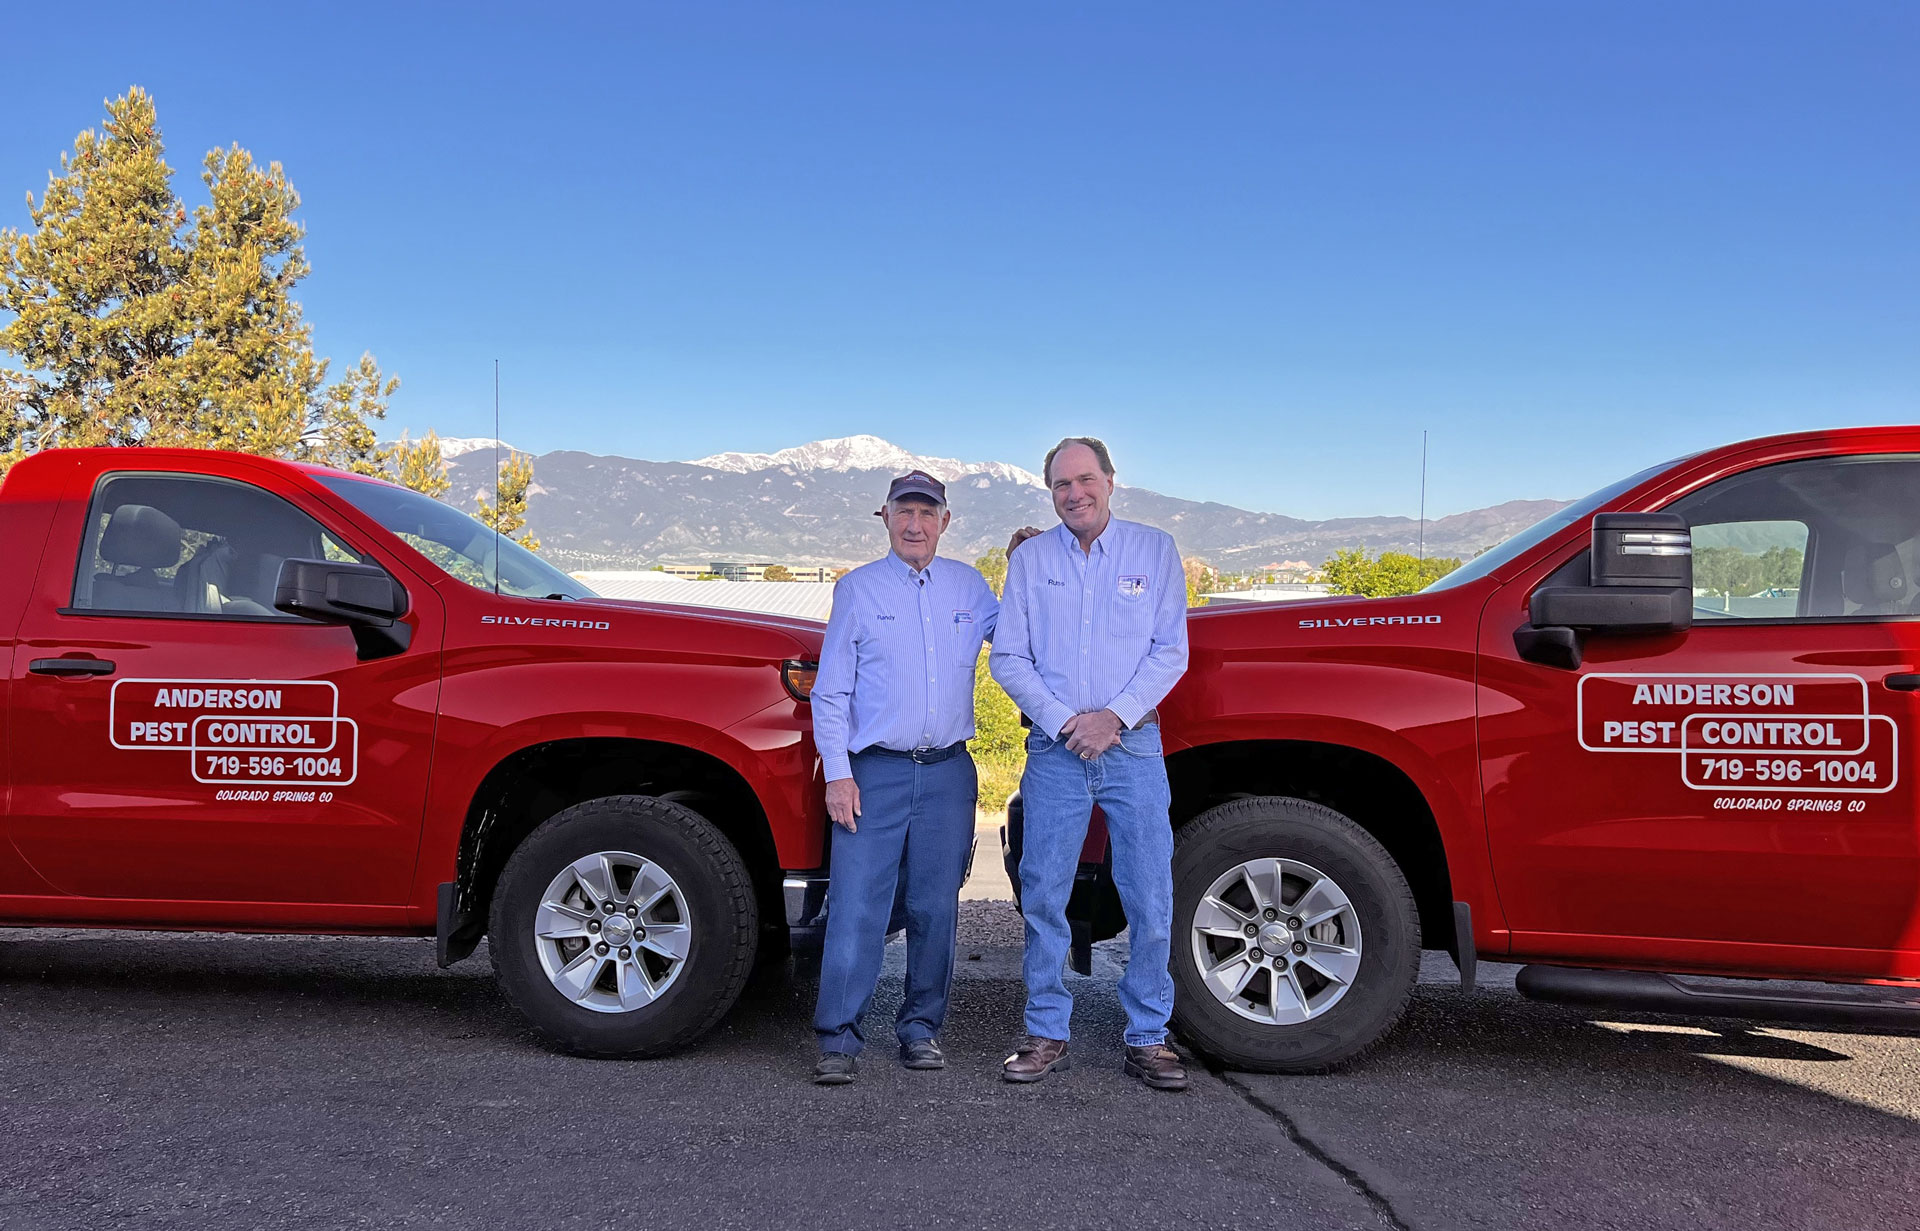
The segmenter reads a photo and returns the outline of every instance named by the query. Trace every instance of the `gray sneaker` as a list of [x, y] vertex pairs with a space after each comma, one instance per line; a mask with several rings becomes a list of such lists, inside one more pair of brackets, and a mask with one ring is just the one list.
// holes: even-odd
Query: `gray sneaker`
[[820, 1085], [839, 1085], [853, 1083], [857, 1070], [857, 1061], [854, 1055], [835, 1052], [823, 1052], [813, 1071], [813, 1082]]

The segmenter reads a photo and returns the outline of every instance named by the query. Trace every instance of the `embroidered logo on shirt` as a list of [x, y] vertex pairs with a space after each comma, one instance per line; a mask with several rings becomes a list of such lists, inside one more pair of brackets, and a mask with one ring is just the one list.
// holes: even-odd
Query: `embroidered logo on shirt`
[[1146, 593], [1148, 586], [1148, 577], [1144, 575], [1124, 575], [1118, 578], [1118, 593], [1125, 597], [1134, 597]]
[[958, 624], [970, 624], [974, 622], [974, 617], [971, 610], [955, 610], [953, 613], [953, 623]]
[[1057, 579], [1047, 578], [1044, 583], [1049, 586], [1064, 587], [1066, 583]]
[[884, 613], [876, 613], [876, 619], [884, 621], [892, 621], [897, 618], [892, 614]]

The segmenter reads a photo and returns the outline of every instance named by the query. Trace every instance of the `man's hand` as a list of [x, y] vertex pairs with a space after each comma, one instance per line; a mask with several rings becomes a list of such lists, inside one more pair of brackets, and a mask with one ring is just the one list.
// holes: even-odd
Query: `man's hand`
[[860, 794], [856, 782], [851, 777], [827, 782], [825, 796], [828, 813], [833, 822], [843, 827], [850, 833], [857, 832], [856, 818], [861, 814]]
[[1111, 748], [1119, 744], [1122, 724], [1118, 716], [1110, 710], [1103, 709], [1079, 714], [1068, 720], [1061, 729], [1061, 737], [1065, 739], [1069, 749], [1085, 760], [1095, 759]]
[[1043, 533], [1040, 529], [1026, 525], [1016, 530], [1010, 539], [1007, 551], [1009, 556], [1024, 542]]

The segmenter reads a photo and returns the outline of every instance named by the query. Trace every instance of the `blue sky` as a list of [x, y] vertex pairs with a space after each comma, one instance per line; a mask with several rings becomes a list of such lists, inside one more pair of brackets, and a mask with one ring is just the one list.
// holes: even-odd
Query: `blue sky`
[[921, 452], [1029, 464], [1063, 433], [1105, 435], [1127, 483], [1305, 517], [1416, 511], [1421, 430], [1431, 430], [1430, 516], [1519, 497], [1573, 497], [1652, 461], [1734, 438], [1807, 426], [1920, 420], [1920, 10], [1906, 3], [1194, 4], [904, 3], [525, 5], [89, 6], [85, 22], [46, 4], [8, 16], [8, 101], [0, 135], [0, 225], [25, 225], [24, 200], [110, 96], [136, 83], [153, 90], [182, 194], [196, 200], [199, 157], [230, 141], [284, 164], [303, 198], [314, 275], [299, 289], [322, 352], [347, 362], [368, 349], [403, 380], [392, 424], [454, 436], [490, 432], [491, 360], [502, 360], [506, 437], [518, 446], [671, 459], [869, 431]]

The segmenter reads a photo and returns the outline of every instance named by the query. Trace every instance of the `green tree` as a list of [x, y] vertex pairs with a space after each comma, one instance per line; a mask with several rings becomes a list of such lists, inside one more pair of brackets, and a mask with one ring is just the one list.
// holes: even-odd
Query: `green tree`
[[[1751, 555], [1735, 547], [1705, 547], [1697, 550], [1693, 557], [1694, 585], [1696, 589], [1729, 597], [1750, 595], [1765, 587], [1762, 557]], [[1798, 585], [1797, 571], [1793, 584]]]
[[301, 244], [305, 230], [293, 217], [300, 200], [277, 163], [263, 169], [238, 146], [206, 155], [203, 177], [209, 200], [189, 214], [175, 193], [152, 97], [138, 87], [109, 104], [101, 132], [82, 131], [37, 200], [29, 193], [30, 230], [0, 230], [0, 310], [13, 318], [0, 333], [0, 351], [19, 365], [0, 369], [0, 466], [38, 447], [150, 444], [237, 449], [271, 456], [300, 457], [370, 473], [378, 471], [370, 420], [381, 417], [398, 382], [383, 376], [370, 355], [342, 380], [331, 384], [291, 289], [309, 272]]
[[793, 575], [787, 567], [777, 564], [767, 566], [763, 573], [763, 581], [793, 581]]
[[975, 567], [981, 573], [997, 598], [1003, 593], [1008, 564], [1008, 553], [1004, 547], [992, 549], [975, 560]]
[[1802, 585], [1804, 572], [1804, 555], [1801, 549], [1789, 546], [1777, 545], [1768, 548], [1761, 556], [1760, 567], [1762, 585], [1772, 589], [1797, 589]]
[[404, 434], [397, 442], [380, 451], [380, 459], [385, 468], [385, 475], [401, 485], [437, 499], [443, 496], [450, 486], [440, 441], [436, 433], [430, 431], [418, 441], [412, 441]]
[[[528, 500], [533, 478], [533, 462], [529, 455], [512, 452], [500, 463], [493, 502], [489, 503], [484, 494], [478, 497], [479, 520], [510, 537], [526, 525]], [[529, 532], [514, 540], [531, 551], [538, 551], [541, 542]]]
[[1019, 712], [1013, 701], [991, 676], [987, 667], [987, 652], [984, 648], [976, 666], [974, 694], [976, 735], [969, 743], [969, 750], [979, 770], [978, 806], [989, 811], [1004, 808], [1007, 799], [1018, 785], [1025, 758], [1024, 744], [1025, 730], [1019, 726]]
[[1363, 547], [1338, 550], [1322, 567], [1322, 576], [1332, 593], [1376, 597], [1413, 594], [1460, 566], [1457, 558], [1430, 558], [1423, 560], [1407, 553], [1385, 552], [1376, 557]]

